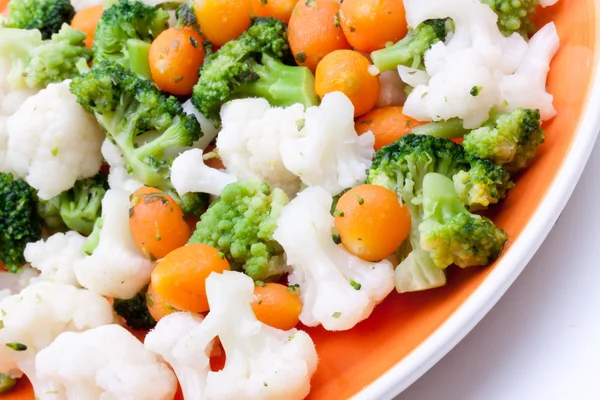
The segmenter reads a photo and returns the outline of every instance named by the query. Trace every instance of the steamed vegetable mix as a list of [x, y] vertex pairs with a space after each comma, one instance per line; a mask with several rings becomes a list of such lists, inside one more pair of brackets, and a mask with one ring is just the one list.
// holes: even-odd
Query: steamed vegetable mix
[[[557, 0], [202, 0], [163, 2], [144, 0], [11, 0], [0, 24], [0, 393], [11, 392], [22, 374], [31, 381], [36, 397], [171, 400], [175, 398], [225, 400], [303, 399], [310, 394], [311, 378], [319, 362], [314, 341], [297, 326], [320, 327], [325, 331], [350, 330], [363, 321], [394, 291], [401, 293], [434, 289], [446, 284], [446, 270], [487, 266], [499, 258], [510, 238], [490, 217], [518, 182], [519, 174], [533, 162], [545, 140], [544, 123], [557, 114], [545, 80], [560, 42], [553, 22], [535, 30], [535, 9], [551, 5]], [[378, 324], [398, 316], [379, 314]]]

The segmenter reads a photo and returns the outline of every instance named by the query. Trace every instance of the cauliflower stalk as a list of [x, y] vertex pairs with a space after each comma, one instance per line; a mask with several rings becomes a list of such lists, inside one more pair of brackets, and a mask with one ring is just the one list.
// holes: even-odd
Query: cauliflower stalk
[[358, 136], [354, 128], [354, 109], [350, 100], [339, 91], [324, 96], [321, 104], [304, 110], [300, 104], [285, 108], [270, 107], [265, 99], [238, 99], [226, 104], [221, 110], [222, 130], [217, 137], [217, 150], [228, 172], [236, 176], [238, 180], [257, 178], [282, 189], [292, 198], [300, 188], [301, 183], [307, 186], [321, 186], [334, 196], [346, 188], [364, 182], [373, 154], [374, 135], [370, 132]]
[[263, 281], [280, 277], [285, 271], [286, 266], [283, 257], [283, 249], [273, 238], [273, 233], [277, 225], [277, 220], [283, 208], [290, 201], [282, 190], [277, 188], [272, 189], [269, 185], [256, 180], [242, 182], [230, 184], [224, 188], [219, 199], [214, 202], [202, 216], [189, 242], [207, 244], [217, 248], [224, 253], [233, 268], [242, 269], [255, 280]]
[[32, 383], [36, 395], [42, 399], [47, 394], [61, 389], [52, 382], [38, 377], [36, 373], [35, 358], [39, 351], [51, 344], [54, 339], [65, 331], [81, 331], [113, 323], [113, 313], [109, 302], [103, 297], [88, 291], [58, 282], [43, 281], [27, 287], [19, 293], [0, 300], [0, 321], [2, 328], [0, 332], [0, 372], [15, 377], [25, 374]]
[[26, 261], [30, 263], [32, 267], [40, 271], [40, 278], [59, 282], [79, 287], [73, 268], [74, 264], [78, 261], [84, 258], [83, 248], [86, 238], [74, 231], [70, 231], [65, 233], [57, 233], [51, 236], [47, 239], [27, 244], [24, 253]]
[[36, 354], [35, 365], [39, 379], [49, 382], [61, 394], [48, 396], [38, 395], [39, 400], [95, 399], [150, 400], [172, 400], [178, 386], [175, 376], [168, 366], [159, 360], [158, 356], [147, 350], [139, 340], [123, 327], [112, 324], [94, 328], [83, 332], [63, 332], [47, 347]]
[[299, 285], [300, 297], [303, 303], [300, 321], [307, 326], [315, 326], [321, 324], [328, 330], [348, 330], [369, 316], [376, 305], [384, 299], [394, 288], [394, 273], [392, 264], [386, 260], [374, 263], [365, 261], [349, 253], [334, 243], [332, 236], [334, 218], [331, 214], [332, 196], [320, 187], [312, 187], [303, 191], [285, 207], [279, 220], [274, 237], [284, 248], [288, 262], [292, 267], [293, 271], [288, 278], [290, 284]]
[[113, 143], [108, 138], [103, 141], [101, 148], [101, 154], [110, 167], [108, 178], [108, 184], [111, 189], [121, 190], [132, 193], [143, 186], [143, 184], [133, 178], [127, 171], [126, 163], [119, 147]]
[[5, 167], [24, 179], [38, 191], [38, 196], [42, 199], [47, 200], [72, 187], [78, 179], [91, 177], [97, 174], [102, 162], [100, 150], [104, 135], [92, 116], [86, 112], [76, 101], [76, 97], [69, 92], [69, 80], [59, 84], [52, 84], [35, 95], [28, 98], [14, 114], [7, 119], [8, 140]]
[[[267, 326], [256, 319], [250, 304], [253, 300], [254, 285], [250, 278], [241, 273], [226, 271], [222, 274], [212, 273], [206, 280], [206, 291], [211, 311], [204, 320], [187, 314], [174, 314], [162, 319], [146, 339], [146, 346], [162, 355], [173, 367], [181, 383], [185, 398], [214, 400], [225, 399], [278, 399], [299, 400], [307, 396], [310, 390], [310, 379], [317, 366], [317, 355], [314, 344], [307, 333], [295, 329], [284, 331]], [[208, 354], [215, 338], [219, 339], [226, 353], [226, 362], [224, 368], [217, 372], [210, 371]]]
[[81, 285], [95, 293], [121, 299], [129, 299], [135, 296], [149, 282], [152, 269], [152, 262], [139, 252], [131, 236], [129, 228], [129, 193], [123, 190], [109, 189], [102, 201], [102, 216], [98, 221], [94, 231], [84, 246], [84, 250], [92, 254], [79, 260], [74, 263], [74, 269], [77, 279]]
[[213, 168], [207, 166], [204, 162], [204, 155], [202, 149], [192, 149], [186, 151], [177, 157], [173, 162], [171, 169], [171, 183], [179, 195], [182, 196], [188, 193], [199, 192], [206, 193], [219, 196], [225, 187], [230, 184], [238, 181], [235, 175]]
[[[404, 109], [407, 115], [422, 121], [436, 121], [460, 118], [467, 129], [475, 129], [488, 120], [491, 108], [498, 107], [508, 111], [521, 107], [541, 110], [543, 121], [551, 118], [555, 115], [551, 97], [547, 93], [545, 85], [549, 64], [558, 46], [558, 38], [553, 23], [549, 24], [534, 36], [528, 44], [522, 36], [516, 32], [506, 38], [497, 26], [498, 17], [490, 7], [475, 0], [450, 0], [442, 2], [434, 2], [415, 0], [405, 0], [408, 25], [413, 28], [428, 20], [451, 18], [455, 28], [454, 33], [445, 40], [433, 44], [423, 57], [427, 78], [416, 85], [408, 97]], [[539, 34], [544, 40], [534, 40]]]

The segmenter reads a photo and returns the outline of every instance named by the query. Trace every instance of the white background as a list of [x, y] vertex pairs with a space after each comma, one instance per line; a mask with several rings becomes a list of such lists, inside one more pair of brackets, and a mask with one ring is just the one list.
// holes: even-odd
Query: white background
[[549, 236], [527, 268], [501, 300], [473, 331], [452, 351], [418, 381], [395, 400], [600, 400], [600, 146], [599, 142], [571, 199]]

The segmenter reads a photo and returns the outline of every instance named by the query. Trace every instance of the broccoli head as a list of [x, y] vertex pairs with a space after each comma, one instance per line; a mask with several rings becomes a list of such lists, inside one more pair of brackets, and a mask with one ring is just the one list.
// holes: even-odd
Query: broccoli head
[[273, 234], [277, 226], [277, 220], [283, 208], [289, 201], [288, 197], [282, 190], [277, 188], [273, 189], [268, 185], [259, 181], [253, 180], [244, 182], [230, 184], [224, 188], [219, 199], [212, 203], [197, 225], [189, 243], [201, 243], [211, 245], [223, 252], [234, 269], [242, 270], [255, 280], [264, 281], [276, 279], [284, 273], [285, 263], [283, 257], [283, 249], [273, 238]]
[[130, 70], [115, 63], [103, 63], [96, 66], [87, 73], [75, 77], [70, 85], [71, 92], [75, 94], [79, 103], [87, 110], [95, 115], [98, 121], [105, 131], [108, 138], [119, 147], [123, 154], [128, 171], [136, 180], [148, 186], [156, 187], [173, 195], [186, 213], [191, 213], [190, 208], [200, 207], [205, 204], [201, 195], [197, 194], [186, 195], [183, 199], [176, 195], [170, 182], [170, 168], [173, 157], [171, 150], [189, 147], [202, 136], [201, 128], [196, 118], [184, 111], [180, 102], [174, 97], [165, 95], [150, 81], [141, 78]]
[[200, 78], [193, 91], [192, 102], [207, 118], [218, 122], [221, 105], [232, 99], [248, 97], [264, 97], [272, 106], [287, 106], [297, 103], [312, 106], [317, 104], [317, 98], [314, 89], [314, 77], [307, 67], [291, 66], [285, 65], [282, 60], [292, 57], [287, 40], [287, 28], [285, 23], [272, 18], [257, 18], [251, 27], [238, 38], [230, 41], [214, 53], [206, 57], [204, 64], [200, 70]]
[[[430, 215], [425, 213], [424, 205], [429, 200], [425, 199], [427, 176], [436, 173], [447, 178], [452, 183], [453, 177], [464, 172], [481, 169], [480, 160], [469, 157], [461, 146], [449, 140], [431, 136], [410, 134], [381, 149], [375, 154], [374, 161], [367, 174], [367, 182], [383, 186], [396, 192], [404, 202], [410, 211], [412, 223], [408, 242], [401, 246], [399, 257], [403, 259], [396, 272], [398, 291], [411, 291], [428, 289], [444, 285], [446, 281], [443, 269], [452, 263], [424, 247], [420, 226]], [[460, 200], [452, 203], [456, 208], [459, 203], [463, 213], [470, 215], [461, 201], [453, 183], [452, 190], [446, 190], [445, 196]], [[465, 234], [462, 244], [458, 239], [449, 243], [454, 247], [457, 243], [467, 247], [472, 245]], [[482, 186], [486, 183], [493, 187], [493, 180], [490, 176], [491, 183], [481, 177], [476, 183]], [[493, 188], [477, 187], [486, 193], [493, 193]], [[442, 233], [442, 228], [434, 230]], [[472, 180], [477, 176], [474, 171]], [[431, 242], [437, 237], [431, 236]], [[465, 190], [472, 187], [465, 185]]]
[[75, 10], [69, 0], [11, 0], [8, 6], [9, 12], [7, 20], [3, 27], [31, 30], [38, 30], [41, 32], [43, 39], [49, 39], [52, 35], [60, 30], [63, 24], [70, 24], [75, 14]]
[[505, 232], [495, 226], [493, 222], [484, 217], [470, 213], [459, 199], [451, 179], [443, 175], [435, 173], [430, 173], [425, 176], [423, 184], [423, 221], [418, 228], [420, 235], [420, 244], [423, 250], [428, 251], [436, 267], [444, 268], [449, 265], [455, 264], [461, 267], [466, 267], [486, 265], [497, 258], [507, 240], [507, 236]]
[[56, 196], [48, 200], [44, 200], [38, 199], [37, 208], [37, 212], [40, 218], [42, 219], [44, 227], [50, 231], [51, 233], [62, 232], [66, 231], [67, 229], [60, 215], [60, 196]]
[[541, 126], [540, 110], [518, 108], [507, 114], [500, 114], [482, 127], [472, 131], [465, 135], [463, 145], [467, 152], [477, 157], [491, 160], [509, 171], [514, 172], [524, 169], [535, 156], [539, 147], [545, 140], [544, 132]]
[[108, 188], [107, 174], [99, 174], [92, 178], [77, 181], [73, 188], [60, 194], [60, 215], [65, 224], [69, 229], [74, 230], [85, 235], [90, 235], [93, 230], [95, 222], [101, 215], [101, 202]]
[[535, 26], [532, 20], [532, 16], [535, 12], [536, 8], [539, 4], [539, 0], [479, 0], [484, 4], [488, 5], [498, 16], [498, 26], [500, 30], [506, 37], [516, 32], [526, 37], [535, 31]]
[[41, 89], [52, 83], [61, 82], [79, 73], [79, 66], [87, 64], [91, 58], [91, 53], [84, 45], [86, 34], [65, 24], [58, 33], [52, 35], [50, 40], [42, 40], [39, 30], [11, 29], [0, 29], [0, 57], [7, 57], [12, 63], [11, 69], [8, 79], [13, 88], [31, 87]]
[[41, 219], [37, 213], [37, 198], [35, 190], [22, 179], [14, 179], [13, 174], [0, 173], [0, 260], [6, 269], [16, 273], [25, 262], [23, 253], [27, 243], [34, 242], [41, 238]]
[[444, 41], [448, 32], [452, 30], [451, 20], [445, 19], [426, 20], [414, 29], [409, 30], [408, 34], [402, 39], [396, 43], [388, 47], [371, 53], [371, 57], [374, 64], [381, 72], [394, 69], [400, 65], [415, 68], [421, 68], [423, 65], [423, 57], [425, 52], [431, 48], [431, 46], [440, 41]]
[[94, 56], [94, 64], [108, 61], [117, 63], [132, 70], [149, 79], [148, 55], [150, 44], [161, 32], [168, 28], [169, 14], [163, 9], [149, 6], [141, 2], [133, 0], [120, 0], [118, 3], [105, 10], [96, 27], [92, 49]]
[[152, 330], [156, 325], [156, 321], [149, 312], [147, 305], [147, 286], [132, 298], [127, 300], [119, 299], [114, 298], [113, 308], [118, 315], [123, 318], [128, 326], [135, 330]]

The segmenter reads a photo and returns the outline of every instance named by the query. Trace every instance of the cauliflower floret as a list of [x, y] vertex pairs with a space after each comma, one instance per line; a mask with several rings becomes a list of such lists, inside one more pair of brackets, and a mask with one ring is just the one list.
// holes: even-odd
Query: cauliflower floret
[[394, 273], [392, 264], [386, 260], [375, 263], [365, 261], [349, 253], [334, 243], [331, 232], [334, 224], [334, 219], [330, 212], [332, 197], [327, 191], [318, 187], [312, 187], [303, 191], [285, 207], [278, 221], [278, 226], [273, 237], [283, 246], [287, 256], [287, 261], [292, 267], [293, 271], [288, 278], [289, 284], [298, 284], [303, 305], [300, 320], [304, 325], [313, 326], [321, 324], [328, 330], [345, 330], [350, 329], [370, 315], [376, 305], [384, 299], [394, 288]]
[[283, 189], [289, 196], [293, 196], [300, 188], [300, 181], [295, 174], [286, 169], [279, 147], [283, 137], [290, 136], [293, 132], [298, 130], [296, 122], [304, 118], [304, 107], [299, 104], [286, 108], [271, 108], [267, 100], [260, 98], [234, 100], [224, 105], [221, 110], [222, 129], [217, 138], [217, 150], [228, 172], [236, 176], [240, 181], [254, 179], [259, 179], [273, 186]]
[[309, 186], [320, 186], [331, 194], [336, 195], [346, 188], [354, 186], [365, 181], [366, 177], [366, 171], [370, 166], [374, 151], [374, 136], [370, 131], [360, 136], [356, 132], [354, 126], [354, 108], [350, 100], [342, 92], [333, 92], [324, 96], [320, 105], [306, 110], [304, 124], [298, 123], [298, 129], [292, 130], [282, 138], [280, 147], [284, 166], [290, 171], [299, 176], [303, 183]]
[[128, 191], [109, 189], [102, 200], [102, 213], [98, 244], [93, 250], [92, 255], [79, 260], [74, 263], [74, 269], [77, 279], [82, 286], [96, 293], [106, 296], [122, 299], [128, 299], [133, 297], [149, 282], [152, 269], [152, 262], [141, 254], [135, 245], [129, 229], [129, 195]]
[[18, 293], [30, 284], [31, 280], [39, 276], [39, 271], [26, 264], [21, 267], [18, 272], [12, 273], [5, 271], [0, 271], [0, 300], [14, 293]]
[[77, 103], [76, 98], [69, 90], [69, 80], [58, 84], [52, 84], [35, 95], [28, 98], [14, 114], [7, 119], [8, 140], [6, 158], [6, 167], [17, 175], [25, 178], [28, 183], [37, 190], [40, 198], [47, 200], [72, 187], [76, 180], [93, 176], [98, 172], [102, 162], [100, 150], [104, 135], [93, 117], [89, 114]]
[[542, 121], [549, 120], [557, 114], [553, 104], [553, 96], [547, 92], [546, 83], [551, 61], [559, 48], [559, 37], [554, 23], [548, 23], [531, 38], [526, 55], [516, 72], [512, 75], [504, 76], [500, 84], [502, 95], [501, 109], [505, 111], [511, 111], [518, 107], [533, 109], [539, 109]]
[[2, 328], [0, 332], [0, 372], [16, 377], [24, 373], [32, 383], [36, 393], [41, 399], [49, 391], [60, 390], [54, 384], [36, 377], [35, 362], [36, 354], [51, 343], [58, 335], [66, 331], [81, 331], [112, 323], [113, 319], [112, 307], [106, 299], [91, 292], [58, 282], [43, 281], [27, 287], [19, 293], [0, 300], [0, 321]]
[[202, 137], [195, 142], [192, 147], [204, 150], [217, 136], [219, 129], [215, 126], [214, 122], [206, 118], [192, 103], [191, 99], [182, 104], [182, 106], [184, 111], [188, 114], [193, 114], [199, 122], [203, 135]]
[[38, 378], [52, 383], [63, 395], [55, 396], [37, 396], [41, 400], [47, 399], [58, 400], [74, 399], [125, 400], [172, 400], [177, 388], [177, 382], [174, 374], [156, 355], [145, 349], [143, 344], [125, 328], [115, 324], [98, 327], [84, 332], [66, 332], [61, 334], [47, 347], [38, 353], [35, 360]]
[[[254, 284], [251, 278], [239, 272], [226, 271], [221, 274], [212, 273], [206, 280], [206, 291], [211, 311], [203, 321], [192, 321], [190, 317], [175, 316], [162, 319], [146, 341], [148, 346], [161, 354], [173, 367], [182, 383], [185, 398], [214, 400], [225, 399], [243, 400], [248, 399], [284, 399], [288, 400], [303, 399], [310, 392], [310, 379], [317, 367], [317, 355], [314, 344], [307, 333], [295, 329], [284, 331], [267, 326], [256, 319], [250, 304], [253, 300]], [[226, 364], [220, 372], [210, 372], [207, 355], [215, 337], [218, 337], [226, 353]]]
[[480, 127], [489, 117], [489, 110], [501, 102], [500, 87], [501, 76], [514, 73], [523, 59], [527, 50], [527, 43], [517, 32], [508, 38], [503, 36], [497, 25], [497, 16], [490, 7], [475, 0], [449, 0], [441, 2], [414, 0], [405, 0], [406, 13], [409, 26], [415, 27], [426, 20], [451, 17], [456, 28], [445, 42], [437, 42], [425, 55], [425, 65], [427, 73], [431, 78], [428, 83], [416, 86], [407, 99], [404, 110], [405, 114], [417, 119], [438, 121], [457, 117], [463, 119], [465, 128], [472, 129]]
[[199, 350], [199, 353], [189, 354], [187, 360], [194, 360], [189, 365], [173, 354], [173, 350], [180, 342], [187, 340], [186, 335], [199, 326], [203, 320], [203, 316], [185, 312], [176, 312], [161, 319], [153, 330], [148, 333], [145, 339], [144, 344], [147, 349], [163, 357], [166, 362], [170, 364], [178, 378], [185, 399], [204, 399], [204, 393], [206, 385], [206, 378], [210, 370], [210, 363], [209, 356], [213, 350], [214, 340], [210, 341], [204, 349], [196, 345], [190, 352]]
[[123, 190], [129, 193], [132, 193], [144, 185], [129, 175], [126, 168], [126, 164], [121, 151], [118, 146], [113, 143], [107, 138], [104, 141], [101, 148], [101, 152], [104, 158], [110, 167], [110, 170], [108, 178], [109, 187], [112, 189]]
[[103, 0], [70, 0], [70, 1], [76, 12], [78, 12], [84, 9], [94, 6], [98, 5], [103, 4]]
[[237, 178], [233, 175], [217, 169], [206, 166], [203, 157], [203, 151], [199, 149], [192, 149], [184, 152], [175, 159], [171, 167], [171, 183], [181, 197], [188, 193], [200, 192], [219, 196], [224, 187], [232, 183], [237, 182]]
[[66, 233], [57, 233], [51, 236], [46, 240], [41, 240], [34, 243], [27, 244], [24, 253], [25, 259], [30, 263], [32, 267], [40, 271], [40, 278], [56, 281], [79, 287], [73, 268], [75, 262], [84, 258], [83, 248], [86, 238], [74, 231], [70, 231]]
[[8, 82], [8, 77], [11, 71], [12, 63], [9, 59], [0, 57], [0, 172], [8, 172], [5, 166], [7, 143], [8, 145], [8, 131], [6, 126], [8, 117], [17, 111], [17, 110], [27, 98], [37, 93], [37, 89], [29, 89], [13, 90]]

